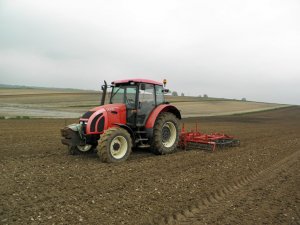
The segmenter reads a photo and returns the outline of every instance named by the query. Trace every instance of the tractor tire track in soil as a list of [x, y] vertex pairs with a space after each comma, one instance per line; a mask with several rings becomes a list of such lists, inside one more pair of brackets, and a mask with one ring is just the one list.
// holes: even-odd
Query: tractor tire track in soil
[[[211, 209], [211, 205], [221, 205], [220, 211], [222, 215], [224, 210], [222, 202], [231, 198], [231, 194], [240, 199], [247, 197], [250, 191], [254, 189], [261, 189], [267, 186], [267, 183], [281, 178], [283, 170], [285, 172], [292, 170], [297, 173], [300, 171], [300, 151], [297, 151], [276, 163], [266, 169], [241, 178], [230, 185], [228, 185], [204, 198], [195, 205], [190, 206], [185, 209], [173, 214], [164, 216], [160, 218], [155, 218], [152, 223], [156, 225], [174, 225], [178, 224], [183, 225], [218, 224], [231, 224], [238, 221], [223, 222], [225, 221], [216, 221], [216, 213], [215, 209]], [[297, 205], [295, 205], [295, 210], [288, 224], [300, 224], [300, 210], [299, 206], [300, 200], [300, 195], [296, 193], [295, 197]], [[253, 221], [256, 224], [264, 223], [261, 221], [255, 221], [255, 218], [252, 218], [252, 221], [244, 221], [238, 220], [243, 224], [253, 224]], [[272, 224], [277, 223], [281, 219], [277, 218], [277, 222], [266, 221], [264, 224]], [[205, 209], [209, 215], [209, 221], [205, 216]], [[297, 185], [300, 185], [298, 175], [297, 180]], [[287, 217], [287, 214], [283, 214], [283, 217]], [[245, 186], [249, 186], [246, 189]]]

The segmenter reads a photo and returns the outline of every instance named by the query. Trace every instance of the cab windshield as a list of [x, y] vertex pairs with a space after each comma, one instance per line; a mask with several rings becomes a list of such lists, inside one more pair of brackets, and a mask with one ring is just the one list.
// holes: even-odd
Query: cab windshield
[[134, 108], [136, 104], [136, 98], [137, 86], [121, 85], [123, 86], [114, 86], [112, 90], [110, 103], [112, 104], [117, 103], [122, 103], [127, 105], [127, 107]]

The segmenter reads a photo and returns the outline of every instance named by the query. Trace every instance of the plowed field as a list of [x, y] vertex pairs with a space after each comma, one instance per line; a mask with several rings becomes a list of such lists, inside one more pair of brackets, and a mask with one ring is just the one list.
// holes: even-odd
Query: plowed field
[[201, 224], [300, 224], [300, 178], [299, 174], [300, 128], [300, 107], [290, 107], [271, 111], [232, 116], [192, 118], [184, 120], [186, 127], [192, 127], [195, 122], [199, 122], [202, 132], [220, 131], [237, 136], [241, 141], [241, 146], [212, 153], [198, 150], [182, 151], [167, 156], [155, 156], [144, 150], [135, 150], [127, 162], [120, 164], [103, 164], [96, 155], [82, 156], [68, 156], [65, 146], [61, 145], [59, 129], [65, 125], [77, 121], [58, 119], [1, 120], [0, 141], [0, 224]]

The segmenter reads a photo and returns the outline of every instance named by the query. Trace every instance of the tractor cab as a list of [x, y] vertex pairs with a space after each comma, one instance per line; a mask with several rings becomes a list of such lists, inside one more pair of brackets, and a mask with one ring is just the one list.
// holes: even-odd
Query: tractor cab
[[112, 90], [110, 100], [110, 104], [122, 103], [126, 105], [126, 113], [127, 125], [131, 127], [141, 127], [145, 125], [147, 119], [152, 111], [159, 105], [165, 103], [164, 94], [167, 90], [163, 88], [163, 83], [155, 82], [155, 81], [139, 79], [133, 79], [131, 80], [126, 80], [116, 81], [112, 82]]

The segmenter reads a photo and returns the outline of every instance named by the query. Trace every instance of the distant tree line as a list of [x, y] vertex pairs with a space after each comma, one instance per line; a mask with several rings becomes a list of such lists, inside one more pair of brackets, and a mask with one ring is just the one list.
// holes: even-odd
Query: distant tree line
[[[209, 98], [207, 94], [203, 94], [203, 97], [200, 93], [198, 96], [198, 97], [203, 98]], [[179, 96], [178, 92], [176, 91], [172, 91], [171, 95], [174, 96]], [[246, 101], [248, 100], [244, 97], [240, 99], [242, 100], [240, 101]], [[184, 94], [183, 92], [179, 95], [183, 97], [184, 96], [186, 95]]]
[[[172, 91], [171, 95], [174, 96], [179, 96], [178, 92], [176, 91]], [[208, 95], [207, 94], [203, 94], [203, 98], [208, 98]], [[182, 92], [180, 96], [183, 96], [181, 97], [185, 96], [184, 92]], [[198, 97], [202, 97], [201, 93], [199, 96], [198, 94]]]

